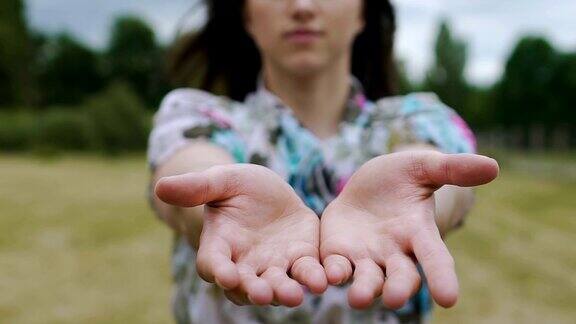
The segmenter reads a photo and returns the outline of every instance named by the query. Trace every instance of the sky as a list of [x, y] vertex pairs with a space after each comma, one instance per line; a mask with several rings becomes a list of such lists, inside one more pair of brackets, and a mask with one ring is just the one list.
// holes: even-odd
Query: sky
[[[519, 37], [526, 34], [543, 35], [552, 41], [559, 50], [576, 52], [576, 0], [392, 0], [396, 7], [398, 16], [397, 56], [405, 62], [410, 78], [417, 80], [422, 77], [433, 59], [433, 47], [439, 20], [444, 17], [448, 19], [456, 36], [467, 41], [469, 53], [469, 62], [466, 72], [469, 81], [479, 85], [489, 85], [500, 77], [506, 58]], [[106, 45], [109, 29], [116, 16], [131, 13], [141, 16], [153, 26], [160, 40], [166, 44], [173, 39], [179, 26], [193, 26], [201, 23], [203, 15], [197, 11], [186, 16], [195, 0], [27, 0], [27, 14], [33, 27], [46, 32], [54, 33], [62, 31], [70, 32], [92, 47], [101, 49]]]

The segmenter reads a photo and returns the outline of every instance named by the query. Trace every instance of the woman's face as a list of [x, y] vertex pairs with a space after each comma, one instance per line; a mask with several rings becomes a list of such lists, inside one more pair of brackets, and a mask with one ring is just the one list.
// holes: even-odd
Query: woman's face
[[255, 41], [261, 53], [265, 64], [271, 64], [288, 72], [304, 75], [316, 72], [342, 58], [348, 58], [351, 52], [354, 39], [361, 31], [364, 25], [363, 16], [363, 0], [246, 0], [245, 15], [246, 29]]

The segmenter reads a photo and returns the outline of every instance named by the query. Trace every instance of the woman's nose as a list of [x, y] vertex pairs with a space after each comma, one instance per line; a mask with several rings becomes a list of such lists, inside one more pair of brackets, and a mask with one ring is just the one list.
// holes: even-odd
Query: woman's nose
[[311, 18], [313, 18], [316, 13], [318, 4], [316, 0], [292, 0], [290, 2], [291, 12], [294, 18], [301, 21], [304, 20], [308, 20]]
[[316, 0], [294, 0], [292, 1], [295, 6], [310, 6], [315, 4]]

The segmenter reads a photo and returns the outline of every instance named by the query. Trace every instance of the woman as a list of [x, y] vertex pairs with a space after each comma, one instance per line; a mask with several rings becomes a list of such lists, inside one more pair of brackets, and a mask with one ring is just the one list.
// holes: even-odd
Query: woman
[[[445, 308], [457, 302], [458, 286], [452, 259], [441, 237], [459, 224], [472, 203], [471, 187], [494, 180], [499, 168], [493, 159], [470, 154], [440, 154], [474, 152], [473, 135], [454, 111], [441, 104], [433, 95], [419, 94], [393, 98], [392, 43], [395, 23], [391, 4], [382, 0], [211, 0], [207, 27], [182, 47], [176, 68], [211, 92], [221, 91], [229, 97], [219, 97], [202, 90], [178, 89], [166, 96], [156, 117], [150, 140], [149, 157], [156, 189], [153, 204], [158, 214], [177, 233], [173, 260], [176, 285], [174, 312], [179, 323], [273, 323], [277, 322], [350, 323], [417, 323], [426, 321], [432, 299]], [[373, 302], [382, 294], [383, 302]]]

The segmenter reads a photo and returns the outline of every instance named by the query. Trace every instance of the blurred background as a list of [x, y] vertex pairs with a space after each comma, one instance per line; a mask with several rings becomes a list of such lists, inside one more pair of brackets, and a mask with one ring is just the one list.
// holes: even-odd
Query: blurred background
[[[174, 87], [167, 75], [166, 64], [172, 42], [203, 24], [205, 12], [196, 0], [1, 0], [0, 5], [0, 292], [0, 323], [158, 323], [170, 321], [170, 233], [150, 212], [146, 202], [148, 176], [144, 152], [153, 114], [163, 96]], [[477, 204], [463, 228], [447, 239], [456, 259], [463, 294], [456, 308], [449, 310], [435, 309], [435, 323], [574, 323], [576, 304], [576, 94], [576, 2], [569, 0], [545, 1], [445, 0], [395, 0], [398, 14], [397, 52], [401, 92], [433, 91], [463, 116], [477, 134], [480, 152], [497, 158], [502, 166], [501, 176], [495, 183], [478, 189]]]

